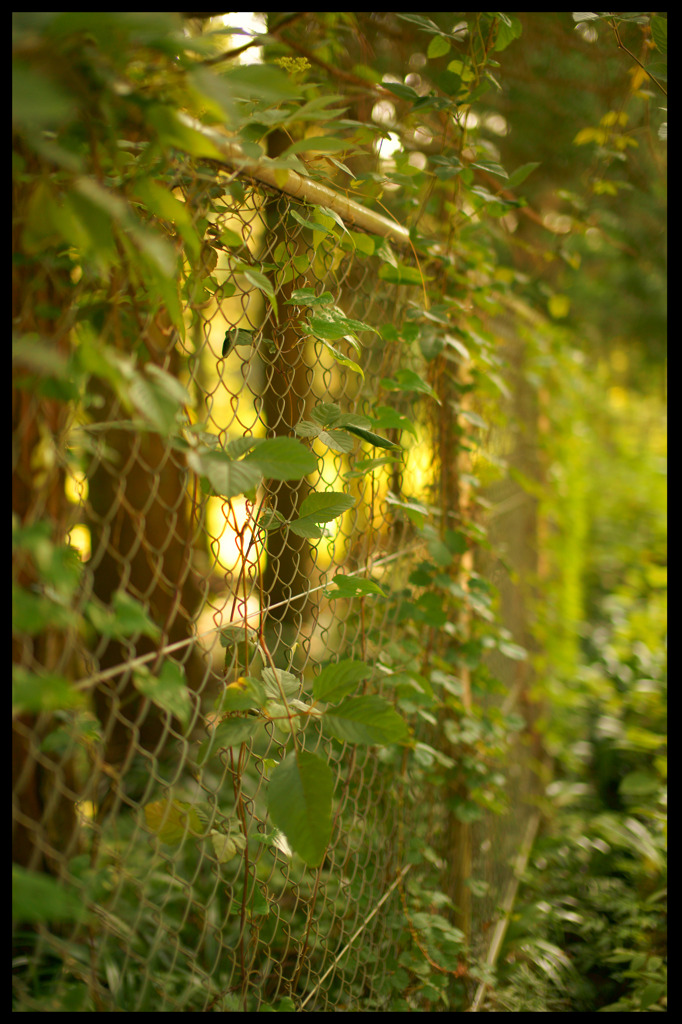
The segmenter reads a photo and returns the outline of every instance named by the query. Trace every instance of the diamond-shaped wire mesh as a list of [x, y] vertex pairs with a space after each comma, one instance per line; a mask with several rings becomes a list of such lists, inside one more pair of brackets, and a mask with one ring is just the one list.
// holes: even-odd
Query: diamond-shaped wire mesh
[[[333, 576], [371, 580], [398, 596], [424, 549], [408, 518], [397, 511], [404, 483], [402, 463], [355, 441], [312, 442], [320, 469], [301, 481], [273, 478], [230, 499], [213, 496], [187, 468], [192, 450], [142, 426], [134, 412], [159, 393], [142, 389], [126, 406], [125, 390], [102, 387], [88, 402], [67, 401], [57, 435], [63, 444], [45, 473], [26, 472], [27, 522], [51, 515], [86, 560], [85, 581], [74, 599], [74, 611], [95, 600], [102, 614], [83, 629], [65, 629], [18, 632], [14, 661], [27, 671], [75, 677], [76, 706], [15, 718], [15, 843], [23, 866], [68, 880], [89, 907], [88, 919], [20, 930], [16, 944], [27, 951], [16, 978], [24, 1007], [160, 1011], [256, 1009], [290, 996], [300, 1010], [384, 1009], [400, 975], [397, 959], [406, 928], [400, 889], [409, 883], [409, 832], [427, 817], [440, 829], [448, 813], [399, 785], [400, 749], [352, 746], [317, 736], [309, 749], [322, 751], [334, 769], [333, 838], [319, 869], [306, 868], [266, 820], [264, 785], [288, 738], [276, 723], [202, 763], [197, 753], [216, 725], [216, 702], [224, 688], [255, 669], [249, 638], [261, 632], [276, 665], [298, 677], [305, 692], [323, 664], [341, 657], [359, 659], [396, 678], [400, 675], [401, 604], [372, 596], [356, 600], [333, 596]], [[329, 219], [273, 188], [184, 164], [178, 166], [176, 194], [209, 241], [184, 272], [185, 339], [163, 313], [145, 321], [135, 307], [134, 289], [123, 268], [97, 322], [99, 336], [123, 357], [133, 351], [151, 379], [164, 372], [186, 389], [190, 422], [204, 422], [204, 440], [222, 447], [241, 438], [291, 436], [321, 403], [332, 403], [345, 413], [375, 414], [380, 383], [406, 368], [407, 347], [365, 330], [361, 354], [347, 338], [324, 342], [301, 329], [302, 312], [327, 294], [349, 320], [403, 327], [421, 290], [381, 279], [378, 261], [349, 234], [327, 244]], [[354, 506], [332, 520], [321, 538], [259, 527], [267, 516], [295, 517], [310, 490], [352, 494]], [[427, 494], [437, 470], [413, 448], [408, 495]], [[390, 406], [428, 431], [430, 424], [414, 392], [394, 391]], [[17, 433], [48, 414], [26, 393]], [[93, 357], [92, 337], [84, 333], [73, 344]], [[173, 703], [179, 677], [191, 696]], [[20, 436], [15, 464], [21, 479], [24, 438]], [[113, 628], [111, 608], [128, 628]], [[203, 284], [209, 270], [215, 289]]]

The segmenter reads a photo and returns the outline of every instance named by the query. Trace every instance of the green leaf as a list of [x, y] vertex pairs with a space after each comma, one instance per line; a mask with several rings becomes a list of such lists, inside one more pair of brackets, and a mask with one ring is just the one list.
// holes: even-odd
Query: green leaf
[[169, 800], [163, 799], [144, 806], [145, 821], [149, 830], [155, 834], [160, 842], [177, 845], [188, 835], [199, 835], [203, 832], [200, 820], [195, 809], [188, 803], [175, 799]]
[[303, 501], [300, 507], [299, 516], [290, 522], [290, 529], [294, 534], [311, 539], [325, 535], [324, 531], [320, 529], [319, 524], [329, 522], [341, 515], [355, 505], [355, 499], [351, 496], [341, 492], [314, 492]]
[[208, 478], [211, 487], [216, 495], [228, 498], [236, 496], [255, 489], [260, 483], [264, 475], [258, 463], [232, 460], [226, 453], [203, 452], [205, 453], [190, 452], [187, 457], [188, 465], [197, 473]]
[[[41, 594], [32, 593], [12, 583], [12, 620], [14, 629], [29, 636], [36, 635], [49, 627], [65, 629], [70, 626], [77, 628], [79, 616], [71, 607], [65, 607], [61, 601], [55, 601]], [[95, 613], [108, 620], [113, 618], [109, 612], [90, 602], [87, 609], [95, 607]]]
[[330, 530], [311, 517], [300, 517], [290, 522], [289, 528], [292, 533], [306, 539], [313, 540], [332, 535]]
[[276, 729], [284, 738], [285, 743], [290, 735], [295, 735], [298, 730], [306, 726], [309, 714], [313, 714], [317, 717], [321, 717], [321, 712], [317, 709], [311, 709], [310, 705], [296, 698], [292, 698], [286, 704], [281, 701], [272, 700], [268, 702], [265, 712], [266, 717], [270, 719]]
[[129, 396], [134, 406], [140, 414], [152, 427], [156, 432], [166, 437], [176, 432], [183, 418], [183, 406], [191, 403], [190, 397], [177, 379], [152, 363], [145, 368], [146, 378], [136, 373], [129, 385]]
[[[103, 267], [111, 265], [114, 259], [115, 245], [111, 212], [104, 209], [103, 204], [93, 202], [81, 187], [78, 193], [72, 192], [65, 197], [64, 204], [55, 208], [49, 219], [41, 217], [48, 194], [42, 187], [37, 189], [33, 199], [37, 206], [30, 221], [37, 226], [37, 222], [53, 225], [70, 244], [78, 244], [85, 254], [94, 259]], [[130, 219], [124, 217], [128, 228], [131, 224]], [[128, 251], [134, 250], [131, 245]]]
[[286, 100], [295, 100], [299, 98], [300, 91], [289, 75], [271, 63], [236, 65], [223, 72], [221, 76], [237, 100], [251, 99], [280, 105]]
[[274, 531], [281, 528], [286, 522], [284, 516], [275, 509], [266, 509], [259, 517], [257, 521], [258, 527], [267, 531]]
[[313, 492], [302, 502], [299, 511], [300, 518], [309, 517], [320, 523], [331, 521], [344, 513], [355, 505], [356, 498], [343, 492], [333, 492]]
[[[343, 101], [344, 97], [340, 94], [329, 93], [325, 95], [319, 95], [308, 101], [301, 106], [296, 106], [291, 108], [291, 113], [281, 121], [282, 124], [303, 120], [314, 121], [322, 121], [326, 112], [325, 108]], [[333, 110], [333, 117], [338, 118], [347, 108], [337, 108]]]
[[242, 744], [254, 736], [260, 726], [260, 719], [253, 717], [244, 718], [227, 718], [216, 727], [212, 733], [200, 746], [197, 758], [198, 764], [202, 764], [208, 757], [214, 755], [221, 749]]
[[276, 314], [278, 311], [277, 301], [273, 287], [269, 279], [262, 273], [247, 265], [241, 264], [234, 271], [245, 278], [251, 285], [265, 294], [268, 298]]
[[[448, 546], [436, 536], [428, 538], [427, 545], [429, 553], [436, 564], [442, 566], [448, 566], [452, 561], [452, 552]], [[421, 601], [425, 598], [436, 598], [435, 594], [422, 595]]]
[[13, 714], [32, 712], [51, 711], [83, 706], [87, 703], [84, 693], [74, 688], [73, 682], [64, 677], [51, 673], [38, 675], [30, 672], [24, 667], [15, 664], [12, 668], [12, 706]]
[[[252, 451], [263, 439], [253, 436], [242, 436], [229, 441], [224, 448], [224, 452], [228, 455], [230, 459], [239, 459], [248, 452]], [[209, 440], [214, 439], [214, 435], [210, 435]]]
[[431, 19], [416, 14], [404, 12], [396, 12], [396, 16], [400, 19], [417, 26], [430, 34], [435, 33], [440, 34], [442, 31], [438, 25]]
[[429, 395], [437, 401], [441, 405], [440, 400], [433, 388], [414, 371], [406, 369], [400, 369], [393, 380], [385, 378], [381, 380], [381, 385], [389, 390], [410, 391], [415, 391], [424, 393]]
[[398, 98], [414, 102], [418, 101], [420, 98], [419, 94], [411, 87], [400, 83], [395, 83], [385, 82], [381, 84], [383, 88], [397, 96]]
[[447, 530], [445, 536], [446, 543], [451, 551], [456, 554], [462, 554], [467, 550], [468, 544], [466, 535], [459, 531]]
[[242, 676], [227, 685], [216, 703], [216, 709], [220, 712], [243, 711], [262, 708], [266, 702], [266, 696], [264, 688], [260, 681], [249, 677]]
[[440, 35], [434, 35], [430, 41], [427, 50], [427, 59], [436, 59], [448, 53], [450, 49], [450, 43], [448, 39]]
[[369, 696], [349, 697], [340, 704], [325, 713], [323, 720], [323, 728], [338, 739], [357, 744], [368, 745], [383, 745], [407, 740], [409, 735], [406, 723], [385, 698], [374, 695]]
[[640, 799], [640, 798], [651, 796], [659, 791], [661, 787], [661, 781], [659, 777], [651, 772], [643, 771], [632, 771], [624, 776], [619, 785], [619, 794]]
[[373, 411], [373, 421], [375, 426], [383, 428], [393, 428], [410, 432], [418, 440], [418, 435], [417, 430], [414, 424], [410, 419], [389, 406], [377, 406]]
[[495, 52], [500, 52], [507, 48], [513, 41], [521, 36], [522, 32], [522, 25], [518, 18], [513, 15], [506, 15], [504, 19], [498, 24], [494, 48]]
[[373, 432], [360, 427], [352, 426], [345, 426], [344, 429], [372, 445], [376, 447], [380, 447], [386, 449], [401, 449], [399, 445]]
[[294, 427], [295, 433], [299, 436], [309, 438], [315, 438], [319, 436], [321, 428], [317, 425], [308, 420], [300, 420], [298, 424]]
[[456, 76], [458, 80], [467, 83], [475, 80], [476, 75], [468, 60], [455, 59], [447, 64], [447, 71]]
[[325, 402], [320, 402], [311, 410], [311, 417], [314, 421], [322, 426], [335, 426], [342, 414], [339, 406], [333, 403]]
[[[18, 126], [25, 126], [29, 131], [44, 128], [53, 128], [77, 118], [79, 106], [76, 97], [60, 84], [58, 75], [45, 73], [37, 66], [29, 67], [27, 62], [20, 59], [12, 59], [12, 122]], [[66, 81], [62, 79], [64, 86]]]
[[665, 55], [667, 54], [667, 18], [664, 18], [659, 15], [654, 14], [651, 18], [651, 30], [654, 43], [659, 52]]
[[15, 919], [25, 923], [57, 921], [84, 921], [89, 915], [81, 893], [68, 888], [64, 880], [50, 877], [38, 872], [29, 871], [18, 865], [12, 865], [12, 914]]
[[667, 982], [651, 982], [644, 987], [639, 996], [639, 1002], [640, 1008], [643, 1012], [659, 1001], [661, 997], [667, 994]]
[[385, 591], [376, 583], [372, 581], [354, 577], [349, 577], [342, 574], [338, 574], [332, 579], [336, 589], [326, 588], [326, 595], [331, 598], [350, 598], [377, 594], [386, 597]]
[[498, 644], [498, 648], [501, 654], [512, 660], [521, 661], [526, 660], [528, 656], [527, 651], [522, 647], [514, 643], [507, 641], [502, 641]]
[[298, 305], [311, 307], [332, 305], [334, 300], [332, 294], [327, 291], [318, 296], [313, 288], [301, 288], [293, 291], [291, 298], [285, 302], [285, 305]]
[[423, 527], [425, 519], [428, 515], [429, 511], [427, 507], [415, 501], [396, 499], [393, 494], [389, 493], [386, 497], [386, 502], [390, 505], [402, 509], [413, 524], [419, 529]]
[[372, 237], [366, 234], [360, 232], [350, 231], [349, 233], [357, 251], [362, 255], [371, 256], [374, 254], [376, 246]]
[[126, 592], [120, 590], [115, 592], [109, 608], [103, 608], [92, 600], [86, 607], [86, 614], [99, 634], [105, 636], [118, 639], [140, 634], [155, 638], [160, 635], [159, 627], [151, 620], [142, 604]]
[[394, 284], [417, 285], [421, 285], [424, 279], [419, 269], [402, 264], [393, 267], [386, 263], [379, 269], [379, 276], [381, 279]]
[[663, 61], [659, 61], [648, 64], [646, 68], [647, 73], [648, 73], [655, 78], [661, 81], [667, 81], [667, 63]]
[[322, 315], [310, 317], [309, 326], [312, 333], [322, 341], [334, 341], [351, 338], [353, 332], [366, 331], [378, 332], [370, 325], [358, 320], [346, 317], [336, 310], [325, 308]]
[[[423, 622], [430, 626], [437, 628], [443, 627], [446, 623], [448, 619], [448, 615], [443, 605], [442, 598], [436, 593], [428, 592], [421, 595], [412, 607], [414, 620]], [[449, 562], [451, 557], [446, 547]]]
[[219, 635], [221, 647], [226, 648], [238, 643], [242, 642], [246, 639], [253, 642], [257, 638], [258, 632], [254, 627], [249, 626], [230, 624], [221, 629]]
[[472, 410], [462, 409], [459, 412], [459, 417], [474, 426], [481, 429], [486, 429], [488, 425], [484, 419], [477, 413]]
[[251, 330], [239, 329], [227, 329], [222, 348], [222, 356], [225, 357], [230, 352], [232, 348], [241, 346], [250, 347], [253, 343], [253, 333]]
[[246, 845], [246, 840], [244, 836], [239, 833], [229, 835], [215, 830], [211, 830], [210, 835], [212, 845], [217, 861], [221, 864], [229, 862], [238, 852], [241, 853], [244, 849]]
[[188, 690], [186, 677], [182, 669], [173, 662], [165, 660], [157, 676], [153, 675], [143, 666], [135, 670], [133, 674], [133, 682], [136, 689], [147, 697], [158, 707], [177, 718], [187, 728], [192, 716], [192, 706]]
[[540, 162], [530, 162], [520, 166], [510, 175], [506, 185], [507, 188], [514, 189], [524, 181], [536, 168], [540, 166]]
[[356, 413], [338, 414], [335, 420], [334, 425], [339, 428], [350, 427], [359, 427], [366, 428], [370, 427], [372, 423], [369, 417]]
[[273, 771], [268, 788], [268, 810], [274, 825], [284, 833], [292, 849], [311, 867], [316, 867], [321, 863], [331, 838], [332, 824], [332, 797], [334, 785], [334, 776], [328, 764], [318, 756], [307, 751], [291, 751]]
[[345, 356], [337, 349], [327, 342], [320, 339], [321, 342], [333, 357], [336, 362], [347, 367], [358, 374], [364, 379], [364, 372], [360, 366], [353, 360]]
[[301, 685], [300, 679], [294, 674], [282, 669], [278, 669], [264, 668], [261, 674], [265, 689], [265, 693], [268, 699], [282, 701], [282, 693], [287, 700], [297, 698]]
[[198, 259], [201, 247], [194, 223], [190, 214], [188, 205], [178, 199], [164, 186], [149, 178], [141, 178], [135, 182], [135, 192], [143, 201], [148, 210], [158, 218], [166, 221], [176, 226], [184, 241], [190, 256], [193, 260]]
[[332, 450], [341, 453], [350, 453], [354, 447], [354, 441], [343, 429], [334, 429], [330, 431], [322, 430], [317, 435], [320, 441], [325, 444]]
[[490, 174], [501, 178], [507, 181], [509, 176], [508, 174], [502, 165], [493, 161], [488, 160], [486, 161], [478, 161], [471, 164], [472, 167], [484, 170]]
[[321, 341], [326, 342], [336, 341], [344, 339], [349, 333], [347, 326], [326, 318], [316, 317], [309, 318], [309, 326], [312, 334]]
[[365, 662], [352, 659], [345, 659], [337, 662], [326, 664], [313, 682], [313, 695], [316, 700], [333, 701], [338, 700], [357, 689], [358, 683], [368, 678], [371, 674], [371, 669]]
[[220, 161], [224, 160], [224, 154], [208, 137], [188, 123], [184, 122], [182, 113], [160, 103], [153, 103], [146, 110], [146, 119], [155, 128], [162, 146], [177, 148], [195, 157], [212, 159]]
[[304, 227], [317, 232], [321, 232], [328, 234], [331, 228], [316, 221], [304, 218], [293, 206], [289, 212], [291, 217]]
[[241, 234], [227, 227], [221, 230], [219, 237], [221, 242], [226, 246], [230, 248], [239, 248], [245, 245], [245, 241]]
[[267, 439], [257, 439], [256, 449], [243, 460], [242, 466], [257, 467], [263, 477], [275, 480], [294, 480], [301, 479], [317, 469], [317, 457], [300, 442], [293, 438], [282, 437]]

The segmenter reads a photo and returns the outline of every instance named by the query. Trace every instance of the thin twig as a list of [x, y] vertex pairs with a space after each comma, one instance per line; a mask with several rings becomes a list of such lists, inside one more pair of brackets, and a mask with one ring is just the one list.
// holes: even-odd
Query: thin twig
[[623, 44], [615, 21], [611, 18], [611, 24], [617, 41], [618, 47], [626, 52], [640, 67], [665, 96], [667, 96], [667, 91], [655, 77], [637, 57]]

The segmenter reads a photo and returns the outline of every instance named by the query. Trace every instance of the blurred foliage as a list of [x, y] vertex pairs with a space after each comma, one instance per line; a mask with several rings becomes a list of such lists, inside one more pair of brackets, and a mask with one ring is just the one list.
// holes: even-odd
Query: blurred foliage
[[[628, 385], [648, 385], [650, 372], [658, 382], [665, 357], [666, 323], [666, 256], [667, 150], [657, 131], [666, 118], [665, 97], [618, 46], [611, 18], [574, 24], [569, 13], [533, 12], [518, 15], [523, 27], [523, 46], [511, 46], [500, 55], [502, 89], [485, 97], [508, 122], [508, 130], [498, 139], [488, 133], [506, 166], [514, 167], [536, 159], [542, 163], [523, 188], [530, 207], [540, 212], [544, 225], [556, 229], [554, 237], [525, 217], [507, 243], [518, 251], [527, 242], [531, 247], [522, 257], [541, 302], [551, 292], [565, 294], [570, 301], [569, 325], [590, 356], [624, 348], [629, 354]], [[653, 44], [645, 16], [627, 16], [618, 25], [623, 44], [646, 64], [661, 57]]]
[[546, 738], [555, 759], [556, 778], [548, 790], [548, 825], [536, 845], [506, 940], [505, 953], [494, 1003], [497, 1009], [571, 1012], [610, 1011], [649, 1012], [666, 1008], [666, 807], [666, 616], [665, 415], [659, 399], [604, 386], [611, 372], [604, 366], [594, 379], [583, 377], [578, 392], [584, 415], [580, 420], [581, 459], [578, 468], [583, 491], [578, 507], [584, 535], [579, 583], [584, 622], [577, 624], [581, 642], [571, 659], [551, 628], [544, 635], [545, 672], [561, 665], [565, 675], [549, 676], [546, 688], [551, 709]]

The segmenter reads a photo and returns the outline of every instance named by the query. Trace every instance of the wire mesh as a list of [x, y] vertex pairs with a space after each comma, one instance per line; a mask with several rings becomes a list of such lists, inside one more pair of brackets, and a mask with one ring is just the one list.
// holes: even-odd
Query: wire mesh
[[[220, 698], [226, 687], [274, 667], [298, 680], [297, 696], [305, 698], [324, 664], [356, 658], [373, 668], [373, 692], [392, 694], [421, 658], [418, 640], [405, 644], [407, 584], [424, 555], [425, 541], [404, 509], [429, 494], [437, 482], [427, 414], [417, 391], [392, 387], [413, 358], [399, 338], [420, 300], [420, 284], [398, 285], [357, 231], [351, 231], [330, 214], [269, 187], [214, 167], [177, 162], [174, 193], [209, 241], [183, 271], [184, 338], [164, 311], [140, 321], [124, 266], [108, 292], [62, 342], [84, 362], [97, 359], [95, 339], [104, 339], [122, 386], [93, 385], [95, 394], [72, 396], [57, 407], [24, 388], [15, 413], [15, 500], [25, 542], [17, 547], [14, 577], [40, 601], [63, 607], [63, 623], [16, 629], [14, 662], [23, 672], [68, 679], [68, 702], [14, 716], [14, 857], [27, 869], [56, 877], [89, 911], [83, 919], [71, 909], [50, 925], [17, 922], [16, 993], [22, 1009], [258, 1010], [288, 999], [301, 1011], [384, 1009], [405, 983], [399, 961], [409, 930], [411, 837], [432, 824], [445, 891], [457, 871], [458, 848], [447, 853], [449, 808], [400, 781], [403, 765], [400, 747], [355, 746], [308, 729], [308, 749], [322, 751], [334, 772], [333, 836], [319, 867], [307, 867], [267, 819], [264, 794], [271, 767], [282, 758], [288, 735], [276, 718], [203, 762], [199, 753], [221, 721]], [[281, 479], [275, 464], [264, 483], [221, 498], [190, 469], [195, 433], [173, 443], [139, 414], [159, 401], [159, 392], [143, 383], [170, 379], [184, 388], [186, 417], [207, 445], [221, 448], [258, 438], [303, 436], [315, 452], [318, 468], [301, 479]], [[38, 573], [26, 532], [45, 517], [78, 549], [85, 569], [72, 593], [49, 593], [49, 572]], [[468, 926], [475, 945], [508, 876], [515, 832], [485, 820], [474, 841], [475, 862], [490, 882], [488, 904], [475, 909]], [[411, 453], [410, 469], [387, 448], [380, 451], [334, 429], [330, 409], [369, 417], [390, 443], [400, 441], [399, 423], [414, 422], [424, 434]], [[354, 500], [321, 529], [297, 532], [284, 524], [300, 519], [311, 492], [344, 493]], [[362, 351], [349, 330], [313, 337], [302, 328], [302, 310], [337, 311], [360, 324]], [[519, 643], [528, 639], [515, 585], [503, 582], [503, 615]], [[416, 735], [446, 749], [436, 722], [417, 716]], [[513, 544], [528, 533], [530, 521], [497, 517]], [[523, 757], [523, 777], [513, 782], [511, 801], [518, 807], [530, 782]], [[347, 588], [354, 579], [375, 585], [354, 599]], [[493, 667], [513, 693], [508, 659]], [[132, 376], [126, 356], [134, 355], [145, 374]], [[387, 323], [395, 329], [379, 335], [361, 326]], [[377, 394], [390, 394], [391, 416], [385, 416]], [[86, 629], [72, 625], [86, 608]], [[158, 423], [168, 411], [154, 407]]]

